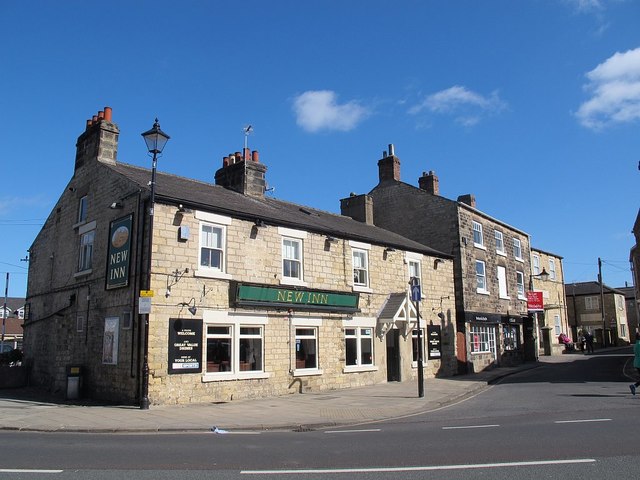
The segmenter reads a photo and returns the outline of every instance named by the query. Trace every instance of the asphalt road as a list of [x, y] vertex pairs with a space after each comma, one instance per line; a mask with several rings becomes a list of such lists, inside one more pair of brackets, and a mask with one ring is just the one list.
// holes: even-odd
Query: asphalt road
[[152, 435], [0, 433], [0, 479], [73, 478], [111, 479], [115, 478], [158, 479], [245, 478], [420, 479], [585, 478], [612, 479], [635, 478], [640, 459], [638, 448], [640, 396], [632, 397], [628, 388], [634, 370], [629, 367], [630, 349], [609, 354], [580, 357], [576, 362], [548, 365], [508, 377], [488, 390], [461, 403], [431, 413], [341, 429], [295, 432], [263, 432], [248, 434], [156, 434]]

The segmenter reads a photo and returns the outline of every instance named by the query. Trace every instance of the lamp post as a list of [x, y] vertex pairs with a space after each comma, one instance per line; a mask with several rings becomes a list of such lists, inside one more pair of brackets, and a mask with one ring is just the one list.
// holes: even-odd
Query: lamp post
[[[535, 360], [538, 361], [538, 312], [536, 311], [531, 312], [533, 328], [532, 336], [533, 344], [533, 355]], [[532, 292], [534, 291], [533, 283], [533, 279], [537, 278], [543, 281], [547, 281], [550, 275], [543, 266], [542, 272], [538, 274], [530, 273], [529, 291]]]
[[[156, 118], [152, 128], [142, 134], [147, 146], [148, 151], [152, 156], [152, 176], [150, 186], [151, 188], [148, 215], [148, 243], [146, 263], [147, 271], [145, 286], [146, 290], [151, 290], [151, 266], [153, 239], [153, 230], [157, 158], [162, 152], [166, 144], [170, 137], [160, 129], [158, 119]], [[149, 319], [150, 313], [145, 313], [145, 321], [143, 351], [142, 392], [140, 402], [140, 409], [145, 410], [149, 409], [150, 402], [148, 394], [149, 386], [149, 366], [148, 362], [149, 340]]]
[[418, 350], [418, 363], [417, 361], [418, 369], [418, 395], [420, 398], [424, 397], [424, 383], [423, 360], [423, 352], [420, 319], [420, 313], [419, 306], [421, 299], [421, 286], [417, 277], [411, 277], [410, 281], [411, 295], [412, 302], [414, 300], [416, 311], [417, 332]]

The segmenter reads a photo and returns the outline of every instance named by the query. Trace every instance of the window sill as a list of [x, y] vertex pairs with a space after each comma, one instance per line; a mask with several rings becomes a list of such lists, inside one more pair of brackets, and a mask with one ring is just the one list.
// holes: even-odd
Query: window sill
[[309, 368], [311, 369], [297, 369], [293, 371], [293, 377], [312, 376], [318, 376], [323, 374], [323, 371], [320, 369], [313, 369]]
[[280, 279], [280, 285], [299, 286], [306, 287], [308, 286], [307, 282], [306, 282], [302, 280], [293, 278], [284, 277]]
[[373, 289], [369, 288], [370, 287], [354, 285], [353, 287], [353, 291], [355, 292], [372, 293], [373, 293]]
[[505, 251], [498, 251], [497, 249], [496, 254], [496, 255], [503, 256], [501, 257], [506, 257], [507, 255]]
[[80, 278], [85, 277], [91, 274], [92, 273], [92, 269], [88, 269], [76, 273], [74, 274], [74, 278]]
[[524, 263], [524, 259], [521, 257], [515, 257], [515, 261], [522, 263]]
[[229, 274], [221, 271], [211, 270], [207, 270], [199, 269], [194, 272], [194, 277], [214, 278], [215, 279], [231, 280], [233, 277]]
[[474, 247], [479, 249], [487, 251], [485, 250], [487, 250], [486, 246], [482, 245], [483, 244], [478, 244], [474, 243]]
[[226, 372], [222, 373], [207, 373], [203, 374], [202, 378], [202, 382], [205, 383], [219, 381], [240, 380], [261, 379], [265, 379], [271, 377], [270, 373], [266, 372], [240, 372], [236, 373], [232, 372]]
[[357, 373], [366, 372], [377, 371], [380, 369], [376, 366], [374, 365], [362, 365], [358, 366], [345, 366], [343, 369], [343, 373]]
[[476, 293], [483, 295], [490, 295], [490, 292], [488, 290], [478, 289], [477, 288]]
[[526, 301], [527, 299], [528, 298], [524, 296], [520, 296], [520, 295], [516, 298], [518, 298], [518, 300]]
[[501, 296], [498, 298], [505, 300], [509, 300], [512, 298], [508, 296]]

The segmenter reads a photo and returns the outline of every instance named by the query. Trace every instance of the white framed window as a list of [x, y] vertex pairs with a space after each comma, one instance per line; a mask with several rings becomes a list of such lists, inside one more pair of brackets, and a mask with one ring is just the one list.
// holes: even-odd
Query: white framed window
[[264, 333], [267, 323], [266, 317], [245, 315], [239, 316], [230, 315], [225, 311], [217, 311], [205, 310], [203, 314], [206, 342], [204, 355], [206, 359], [203, 381], [210, 381], [249, 378], [266, 378], [270, 375], [265, 372], [264, 359]]
[[485, 294], [488, 293], [486, 279], [485, 262], [480, 260], [476, 260], [476, 270], [477, 288], [477, 292]]
[[[417, 366], [419, 352], [418, 347], [419, 347], [418, 338], [418, 329], [412, 329], [412, 363]], [[423, 361], [425, 360], [424, 356], [426, 351], [425, 348], [425, 331], [422, 327], [420, 330], [423, 357]]]
[[539, 275], [541, 271], [540, 266], [540, 259], [539, 255], [533, 253], [532, 258], [532, 269], [533, 275]]
[[81, 234], [80, 237], [80, 244], [79, 255], [78, 272], [82, 272], [86, 271], [91, 270], [92, 266], [93, 249], [95, 236], [95, 230], [91, 230]]
[[370, 366], [374, 365], [373, 348], [374, 327], [354, 327], [345, 327], [345, 362], [347, 367], [362, 366]]
[[525, 291], [525, 286], [524, 273], [521, 271], [516, 271], [516, 277], [517, 291], [518, 299], [525, 300], [526, 300]]
[[504, 240], [503, 233], [497, 230], [494, 230], [494, 234], [496, 247], [496, 253], [500, 255], [505, 255]]
[[316, 370], [319, 368], [318, 357], [318, 327], [310, 326], [299, 326], [295, 328], [295, 348], [296, 370]]
[[86, 222], [88, 213], [88, 197], [89, 196], [85, 195], [79, 199], [78, 208], [78, 212], [77, 223], [82, 223]]
[[549, 276], [550, 280], [556, 280], [557, 276], [555, 259], [550, 258], [549, 261]]
[[495, 336], [495, 330], [492, 326], [488, 326], [472, 324], [469, 330], [469, 342], [472, 354], [487, 353], [491, 353], [495, 352], [496, 339]]
[[353, 276], [354, 286], [369, 287], [369, 275], [368, 254], [368, 250], [354, 249], [352, 250]]
[[509, 299], [507, 281], [506, 268], [502, 266], [497, 266], [497, 275], [499, 290], [499, 297], [503, 299]]
[[418, 284], [422, 286], [421, 277], [421, 265], [420, 261], [408, 259], [408, 267], [409, 279], [414, 278], [414, 277], [418, 280]]
[[284, 237], [282, 240], [282, 273], [283, 279], [290, 280], [295, 280], [302, 281], [303, 279], [302, 266], [303, 244], [302, 240], [293, 238]]
[[597, 296], [588, 296], [584, 298], [585, 302], [585, 309], [588, 310], [599, 310], [599, 297]]
[[558, 314], [554, 315], [554, 331], [556, 336], [560, 335], [562, 333], [561, 328], [561, 322], [560, 315], [556, 315]]
[[484, 247], [483, 233], [483, 229], [482, 224], [478, 223], [480, 222], [473, 221], [473, 236], [474, 246], [479, 247]]
[[227, 272], [227, 230], [229, 225], [231, 225], [231, 218], [203, 211], [195, 211], [195, 218], [200, 220], [199, 230], [198, 255], [198, 267], [193, 276], [200, 277], [231, 279], [231, 276]]
[[620, 337], [625, 338], [627, 338], [627, 326], [625, 322], [624, 324], [624, 319], [621, 319], [620, 328]]
[[226, 228], [222, 225], [218, 225], [201, 222], [200, 227], [200, 241], [199, 268], [212, 270], [218, 272], [224, 272], [225, 252], [225, 235]]
[[516, 238], [513, 238], [513, 251], [515, 259], [519, 261], [523, 261], [522, 252], [522, 248], [520, 239]]

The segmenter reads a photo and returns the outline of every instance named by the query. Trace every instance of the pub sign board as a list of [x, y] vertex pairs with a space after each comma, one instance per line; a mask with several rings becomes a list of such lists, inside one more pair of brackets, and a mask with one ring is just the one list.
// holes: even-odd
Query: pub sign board
[[109, 233], [106, 284], [107, 290], [128, 286], [130, 265], [132, 221], [133, 215], [130, 214], [126, 216], [111, 222]]
[[441, 338], [441, 326], [437, 325], [427, 325], [427, 347], [428, 359], [439, 359], [442, 357]]
[[202, 336], [203, 328], [202, 321], [197, 319], [179, 319], [169, 319], [168, 374], [202, 373]]

